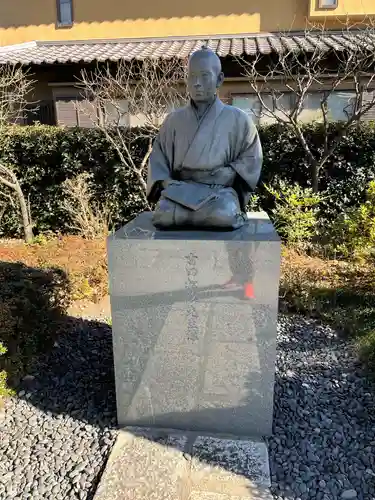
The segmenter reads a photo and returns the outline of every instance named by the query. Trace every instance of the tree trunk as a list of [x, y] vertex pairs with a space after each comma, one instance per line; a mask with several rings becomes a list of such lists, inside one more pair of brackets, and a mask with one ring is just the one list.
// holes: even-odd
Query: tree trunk
[[318, 193], [319, 191], [319, 173], [320, 169], [318, 164], [316, 163], [312, 165], [312, 188], [314, 193]]
[[136, 169], [135, 172], [136, 175], [139, 183], [142, 188], [141, 190], [141, 194], [146, 206], [149, 210], [151, 209], [150, 205], [147, 199], [147, 184], [144, 179], [142, 173], [142, 169], [140, 168], [141, 169]]
[[33, 239], [33, 233], [32, 226], [28, 209], [26, 201], [24, 195], [20, 186], [17, 181], [15, 188], [16, 193], [19, 201], [20, 206], [23, 225], [24, 231], [24, 238], [26, 243], [30, 243]]

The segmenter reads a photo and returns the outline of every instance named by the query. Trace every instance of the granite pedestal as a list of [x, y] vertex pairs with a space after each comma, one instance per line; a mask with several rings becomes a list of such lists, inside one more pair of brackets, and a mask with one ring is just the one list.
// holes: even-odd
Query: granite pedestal
[[107, 239], [118, 421], [120, 426], [142, 426], [214, 433], [227, 433], [250, 436], [270, 435], [272, 431], [273, 400], [280, 259], [280, 241], [267, 216], [262, 213], [249, 214], [249, 222], [239, 230], [228, 232], [198, 231], [157, 231], [151, 223], [151, 213], [145, 212]]

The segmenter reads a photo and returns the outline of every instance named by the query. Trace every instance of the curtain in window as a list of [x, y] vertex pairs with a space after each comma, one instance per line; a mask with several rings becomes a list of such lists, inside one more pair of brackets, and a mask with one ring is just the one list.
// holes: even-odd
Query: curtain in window
[[72, 0], [57, 0], [58, 2], [58, 10], [59, 18], [58, 23], [61, 25], [71, 25], [73, 21], [72, 14]]
[[[355, 94], [353, 91], [337, 91], [330, 94], [327, 100], [328, 112], [328, 119], [331, 121], [346, 121], [353, 111], [353, 106]], [[321, 92], [312, 92], [307, 95], [303, 104], [303, 108], [299, 116], [300, 120], [304, 122], [318, 121], [322, 121], [323, 117], [322, 113], [321, 104], [324, 94]]]
[[255, 94], [249, 95], [233, 96], [232, 101], [232, 105], [241, 109], [251, 116], [255, 124], [269, 124], [277, 122], [275, 118], [267, 109], [273, 112], [282, 118], [284, 115], [283, 111], [287, 113], [290, 109], [290, 95], [288, 94], [277, 96], [276, 105], [272, 96], [267, 94], [262, 97], [264, 108], [262, 108], [261, 102]]
[[254, 95], [247, 95], [243, 96], [233, 96], [232, 101], [232, 105], [244, 111], [251, 116], [255, 124], [259, 124], [261, 111], [261, 105], [259, 99]]

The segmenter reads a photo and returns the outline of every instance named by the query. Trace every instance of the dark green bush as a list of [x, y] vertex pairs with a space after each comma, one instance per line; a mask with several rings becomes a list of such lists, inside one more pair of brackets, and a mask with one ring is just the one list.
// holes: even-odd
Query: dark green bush
[[[323, 225], [328, 224], [348, 208], [359, 205], [365, 201], [368, 183], [375, 178], [375, 130], [373, 124], [364, 122], [354, 125], [345, 137], [340, 141], [339, 145], [320, 173], [319, 183], [322, 200], [319, 210], [318, 217]], [[311, 187], [311, 170], [304, 151], [299, 141], [289, 129], [275, 125], [260, 128], [260, 135], [264, 152], [264, 162], [261, 180], [268, 185], [277, 177], [291, 184], [297, 183], [304, 187]], [[305, 124], [305, 136], [314, 155], [321, 154], [324, 141], [324, 129], [319, 123]], [[272, 207], [272, 199], [260, 185], [261, 204], [268, 210]], [[336, 126], [333, 122], [329, 135], [334, 136]]]
[[[134, 175], [124, 169], [114, 149], [98, 129], [67, 129], [45, 126], [13, 127], [4, 131], [0, 139], [0, 160], [13, 167], [20, 179], [25, 195], [29, 198], [36, 233], [48, 230], [66, 232], [70, 222], [62, 206], [62, 182], [86, 171], [93, 174], [98, 203], [109, 202], [115, 227], [122, 224], [145, 208], [140, 189]], [[375, 178], [375, 132], [372, 125], [364, 123], [355, 126], [343, 140], [320, 174], [321, 195], [323, 199], [318, 216], [324, 225], [348, 208], [364, 203], [367, 184]], [[264, 152], [264, 162], [261, 182], [271, 185], [276, 178], [292, 184], [298, 183], [303, 187], [311, 187], [311, 171], [304, 151], [297, 138], [285, 127], [273, 125], [259, 128]], [[0, 236], [12, 236], [21, 235], [18, 215], [15, 209], [9, 208], [0, 223]], [[323, 143], [323, 128], [318, 124], [305, 125], [305, 134], [313, 151], [318, 153]], [[259, 184], [258, 193], [262, 206], [269, 211], [274, 207], [274, 198]], [[141, 139], [134, 145], [134, 159], [140, 158], [147, 147], [145, 140]], [[332, 124], [331, 134], [334, 134], [336, 125]]]
[[[12, 166], [21, 182], [25, 195], [30, 201], [32, 219], [35, 225], [35, 233], [46, 231], [65, 232], [71, 223], [62, 205], [63, 181], [84, 172], [90, 172], [93, 176], [97, 199], [100, 204], [109, 203], [112, 213], [112, 221], [116, 226], [128, 220], [144, 208], [138, 185], [132, 173], [124, 170], [115, 152], [98, 129], [85, 129], [81, 128], [67, 129], [45, 126], [14, 127], [8, 128], [0, 138], [0, 160]], [[22, 234], [17, 211], [9, 209], [0, 222], [0, 236], [14, 236]], [[145, 147], [142, 138], [135, 146], [135, 155], [140, 155], [139, 149]]]
[[0, 331], [1, 347], [8, 349], [0, 359], [0, 372], [4, 370], [14, 376], [21, 374], [35, 357], [45, 352], [53, 343], [62, 325], [62, 321], [70, 300], [70, 285], [67, 277], [63, 271], [58, 269], [36, 269], [28, 267], [21, 263], [0, 262]]

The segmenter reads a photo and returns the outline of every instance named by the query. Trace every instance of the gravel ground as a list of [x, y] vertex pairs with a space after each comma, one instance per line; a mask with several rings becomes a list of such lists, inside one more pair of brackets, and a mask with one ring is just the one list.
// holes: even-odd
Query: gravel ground
[[310, 320], [288, 317], [279, 321], [278, 340], [278, 356], [275, 395], [274, 435], [269, 441], [273, 494], [276, 499], [328, 500], [345, 499], [375, 500], [375, 385], [368, 382], [356, 360], [354, 348], [351, 344], [339, 339], [335, 332]]
[[52, 353], [36, 367], [35, 380], [27, 378], [17, 392], [21, 398], [7, 401], [3, 420], [0, 424], [0, 499], [51, 499], [55, 500], [92, 499], [103, 468], [115, 438], [115, 403], [111, 332], [109, 326], [95, 322], [73, 320], [73, 331], [60, 338]]
[[[338, 339], [332, 330], [309, 320], [282, 316], [279, 322], [279, 351], [276, 377], [274, 435], [269, 441], [273, 494], [275, 499], [328, 500], [345, 499], [375, 500], [375, 386], [369, 383], [356, 362], [353, 347], [348, 343]], [[77, 320], [72, 331], [60, 339], [51, 354], [39, 364], [18, 390], [20, 398], [7, 400], [5, 414], [0, 424], [0, 499], [52, 499], [57, 500], [92, 499], [99, 479], [115, 437], [115, 401], [110, 330], [108, 326], [94, 322]]]

